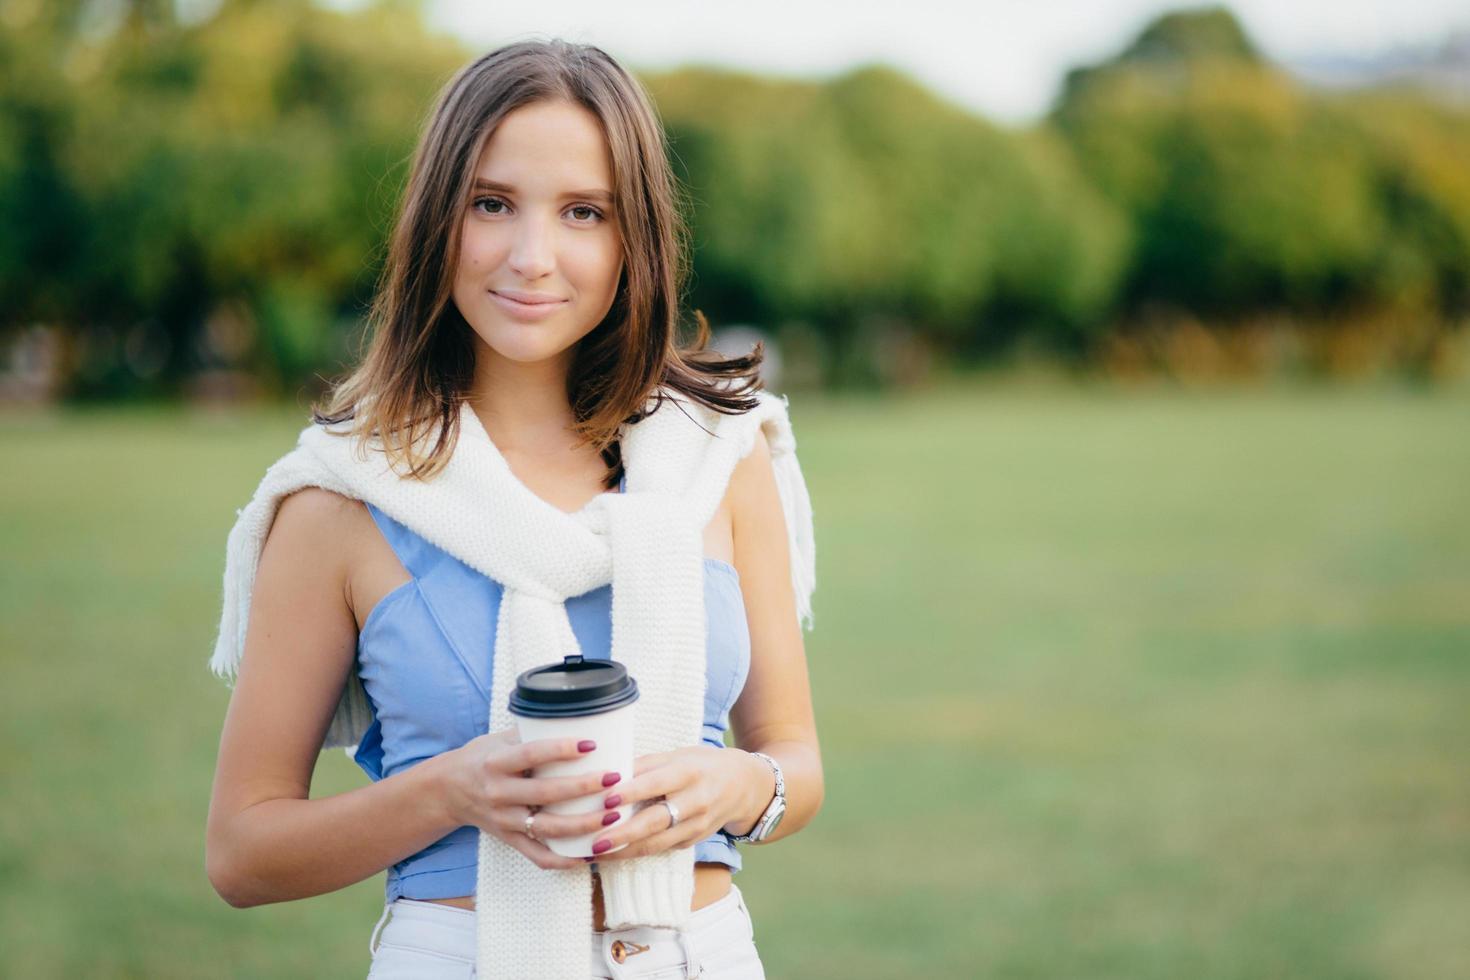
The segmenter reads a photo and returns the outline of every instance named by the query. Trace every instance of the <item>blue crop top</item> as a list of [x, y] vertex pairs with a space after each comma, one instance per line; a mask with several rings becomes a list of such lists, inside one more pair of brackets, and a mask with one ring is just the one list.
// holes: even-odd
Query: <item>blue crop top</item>
[[[374, 782], [487, 733], [493, 650], [502, 586], [369, 505], [367, 509], [411, 578], [379, 600], [366, 619], [357, 642], [357, 669], [374, 716], [353, 758]], [[743, 689], [749, 666], [750, 642], [738, 572], [730, 563], [706, 556], [707, 683], [702, 743], [723, 748], [729, 711]], [[387, 869], [386, 898], [433, 899], [475, 894], [477, 877], [479, 828], [465, 825]], [[587, 659], [611, 656], [611, 584], [566, 600], [570, 624]], [[737, 850], [726, 834], [718, 831], [695, 845], [695, 860], [719, 862], [738, 872], [742, 864]]]

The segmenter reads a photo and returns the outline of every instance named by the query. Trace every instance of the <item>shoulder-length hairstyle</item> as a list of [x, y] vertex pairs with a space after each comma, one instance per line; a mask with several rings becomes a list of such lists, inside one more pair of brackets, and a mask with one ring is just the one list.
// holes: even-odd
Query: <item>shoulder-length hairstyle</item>
[[557, 40], [516, 42], [486, 54], [458, 71], [440, 92], [418, 140], [408, 181], [398, 206], [386, 258], [367, 317], [367, 349], [357, 367], [324, 395], [325, 406], [313, 407], [313, 422], [325, 425], [351, 421], [343, 435], [378, 439], [391, 465], [427, 480], [446, 464], [458, 437], [460, 410], [473, 382], [476, 336], [451, 299], [462, 228], [483, 147], [502, 119], [516, 108], [542, 101], [566, 101], [585, 107], [599, 118], [611, 152], [616, 216], [624, 249], [624, 270], [607, 317], [578, 343], [566, 383], [578, 438], [597, 447], [608, 467], [603, 487], [613, 489], [623, 474], [618, 430], [662, 405], [663, 385], [727, 415], [756, 408], [764, 343], [757, 342], [748, 356], [727, 358], [707, 348], [710, 326], [700, 311], [694, 311], [699, 331], [691, 347], [681, 347], [677, 335], [681, 296], [689, 274], [687, 204], [669, 163], [664, 128], [643, 86], [599, 47]]

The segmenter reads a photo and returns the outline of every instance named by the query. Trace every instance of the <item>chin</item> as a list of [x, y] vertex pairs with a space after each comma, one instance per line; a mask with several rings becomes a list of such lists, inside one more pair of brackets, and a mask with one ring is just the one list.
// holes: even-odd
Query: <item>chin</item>
[[558, 359], [565, 349], [562, 350], [523, 355], [512, 352], [496, 351], [504, 360], [516, 363], [530, 365], [553, 361]]
[[554, 359], [564, 354], [572, 343], [561, 343], [562, 338], [534, 334], [534, 326], [529, 330], [523, 329], [522, 325], [509, 325], [503, 328], [486, 333], [477, 331], [480, 342], [504, 360], [524, 364], [532, 364]]

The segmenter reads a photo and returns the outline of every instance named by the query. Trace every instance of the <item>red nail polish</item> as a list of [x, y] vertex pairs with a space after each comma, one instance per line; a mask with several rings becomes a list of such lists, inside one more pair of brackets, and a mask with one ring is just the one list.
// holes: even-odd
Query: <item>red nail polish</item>
[[596, 748], [596, 743], [592, 740], [583, 740], [578, 743], [577, 747], [579, 752], [584, 753], [592, 751]]
[[604, 839], [598, 841], [594, 844], [592, 849], [594, 854], [599, 854], [603, 853], [612, 847], [612, 841]]
[[620, 814], [615, 810], [605, 815], [602, 821], [602, 825], [606, 826], [610, 825], [620, 819]]
[[618, 794], [613, 794], [605, 799], [605, 808], [609, 808], [609, 809], [617, 807], [622, 804], [622, 797]]
[[609, 772], [602, 778], [602, 785], [605, 787], [609, 787], [617, 783], [621, 777], [620, 773], [614, 772]]

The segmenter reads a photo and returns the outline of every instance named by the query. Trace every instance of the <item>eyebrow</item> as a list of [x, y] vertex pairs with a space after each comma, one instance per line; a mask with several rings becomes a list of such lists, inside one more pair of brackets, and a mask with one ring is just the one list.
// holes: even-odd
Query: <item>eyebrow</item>
[[[613, 204], [613, 196], [610, 191], [603, 189], [584, 189], [565, 192], [564, 197], [572, 197], [596, 199], [609, 204]], [[475, 190], [488, 190], [509, 193], [515, 193], [515, 189], [509, 185], [481, 178], [477, 178], [474, 185]]]

